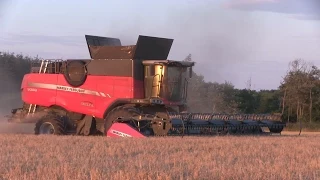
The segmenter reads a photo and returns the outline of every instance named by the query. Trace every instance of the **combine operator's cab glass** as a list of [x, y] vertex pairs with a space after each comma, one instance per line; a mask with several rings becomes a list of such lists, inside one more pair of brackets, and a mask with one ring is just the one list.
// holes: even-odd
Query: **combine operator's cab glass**
[[170, 100], [171, 101], [180, 101], [185, 99], [186, 97], [187, 84], [188, 80], [187, 80], [189, 73], [188, 75], [187, 67], [183, 67], [169, 66], [168, 69], [166, 79], [165, 77], [163, 85], [164, 84], [165, 85], [163, 89], [162, 89], [164, 92], [164, 96]]
[[173, 66], [161, 64], [155, 64], [151, 65], [147, 65], [144, 67], [145, 77], [145, 98], [156, 98], [158, 97], [163, 98], [169, 101], [174, 102], [184, 101], [187, 95], [186, 95], [188, 83], [188, 79], [190, 75], [187, 67]]
[[148, 98], [156, 98], [160, 96], [160, 89], [161, 81], [162, 81], [165, 69], [165, 67], [161, 65], [148, 65], [144, 67], [145, 79], [145, 97]]

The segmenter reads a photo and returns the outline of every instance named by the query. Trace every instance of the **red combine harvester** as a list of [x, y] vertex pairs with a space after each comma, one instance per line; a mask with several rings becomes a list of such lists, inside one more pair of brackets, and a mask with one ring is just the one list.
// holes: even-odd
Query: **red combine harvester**
[[187, 113], [186, 103], [188, 80], [191, 76], [194, 62], [166, 60], [173, 42], [172, 39], [144, 36], [139, 36], [136, 45], [128, 46], [122, 46], [119, 39], [87, 35], [85, 35], [91, 59], [51, 60], [44, 60], [32, 63], [31, 72], [24, 76], [21, 86], [23, 104], [23, 108], [13, 109], [8, 121], [14, 123], [35, 123], [35, 134], [49, 134], [64, 135], [68, 134], [83, 135], [105, 135], [111, 137], [138, 137], [184, 135], [248, 134], [262, 133], [264, 128], [268, 128], [271, 133], [280, 133], [285, 126], [279, 115], [263, 114], [225, 114], [203, 113]]

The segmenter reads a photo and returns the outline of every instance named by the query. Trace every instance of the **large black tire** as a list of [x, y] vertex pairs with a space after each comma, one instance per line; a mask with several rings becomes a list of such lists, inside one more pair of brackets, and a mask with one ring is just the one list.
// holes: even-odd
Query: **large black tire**
[[76, 60], [74, 61], [70, 61], [66, 64], [66, 68], [64, 74], [64, 76], [66, 80], [70, 85], [74, 87], [78, 87], [84, 84], [86, 80], [87, 76], [87, 72], [85, 64], [85, 62]]
[[131, 118], [129, 117], [135, 116], [140, 114], [139, 110], [133, 107], [123, 106], [119, 106], [111, 110], [105, 118], [104, 121], [104, 134], [106, 135], [108, 130], [109, 130], [113, 123], [113, 121], [120, 117], [127, 118]]
[[62, 117], [53, 115], [49, 115], [42, 118], [37, 122], [35, 126], [34, 131], [36, 135], [43, 134], [64, 135], [66, 134], [67, 124], [66, 120]]
[[276, 133], [277, 134], [282, 132], [283, 128], [284, 127], [269, 127], [269, 131], [272, 133]]

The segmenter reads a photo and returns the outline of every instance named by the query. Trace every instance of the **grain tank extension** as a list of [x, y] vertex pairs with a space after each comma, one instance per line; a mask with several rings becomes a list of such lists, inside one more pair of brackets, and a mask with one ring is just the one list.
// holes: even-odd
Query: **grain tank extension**
[[48, 134], [65, 135], [69, 134], [80, 135], [103, 135], [111, 137], [137, 137], [160, 136], [191, 135], [242, 134], [263, 133], [262, 128], [267, 128], [272, 133], [280, 133], [286, 125], [281, 122], [280, 116], [267, 114], [224, 114], [202, 113], [188, 113], [186, 104], [188, 81], [191, 77], [194, 62], [167, 60], [172, 45], [173, 39], [144, 36], [139, 36], [136, 45], [122, 45], [120, 39], [86, 35], [87, 44], [91, 59], [45, 60], [32, 62], [31, 72], [25, 75], [21, 84], [21, 89], [23, 104], [21, 108], [13, 109], [8, 121], [14, 123], [35, 123], [35, 134]]

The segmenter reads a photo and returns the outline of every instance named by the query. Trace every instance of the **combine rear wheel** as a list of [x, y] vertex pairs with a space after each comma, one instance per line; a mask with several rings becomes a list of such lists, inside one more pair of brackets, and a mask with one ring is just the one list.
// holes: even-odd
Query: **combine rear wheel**
[[35, 126], [35, 128], [34, 130], [36, 135], [43, 134], [47, 134], [62, 135], [66, 134], [66, 123], [64, 119], [60, 117], [56, 116], [46, 116], [38, 121]]

